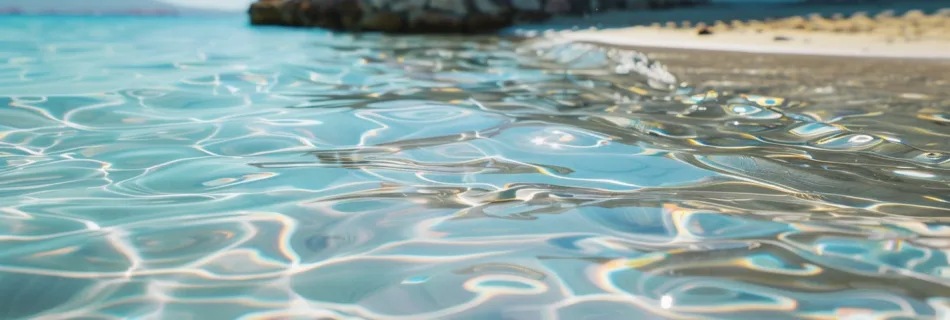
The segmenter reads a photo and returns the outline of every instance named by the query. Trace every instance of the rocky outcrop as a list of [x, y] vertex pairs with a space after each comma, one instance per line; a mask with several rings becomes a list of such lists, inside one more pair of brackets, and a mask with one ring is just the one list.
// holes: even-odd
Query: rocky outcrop
[[274, 25], [318, 27], [340, 30], [355, 30], [418, 33], [434, 32], [471, 33], [490, 32], [522, 22], [539, 22], [556, 15], [579, 15], [610, 10], [637, 9], [649, 9], [679, 7], [708, 3], [710, 0], [260, 0], [251, 6], [249, 12], [251, 23], [257, 25]]

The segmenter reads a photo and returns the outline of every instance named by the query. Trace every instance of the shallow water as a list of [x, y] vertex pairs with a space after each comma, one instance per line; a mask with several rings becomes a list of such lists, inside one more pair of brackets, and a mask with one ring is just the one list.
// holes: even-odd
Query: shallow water
[[252, 29], [235, 20], [3, 18], [0, 22], [0, 286], [1, 319], [427, 319], [650, 319], [673, 318], [763, 319], [877, 317], [900, 319], [942, 317], [950, 307], [950, 197], [948, 191], [950, 100], [945, 96], [906, 93], [854, 86], [804, 93], [793, 84], [738, 85], [744, 78], [699, 83], [631, 51], [584, 45], [493, 38], [346, 36], [312, 30]]

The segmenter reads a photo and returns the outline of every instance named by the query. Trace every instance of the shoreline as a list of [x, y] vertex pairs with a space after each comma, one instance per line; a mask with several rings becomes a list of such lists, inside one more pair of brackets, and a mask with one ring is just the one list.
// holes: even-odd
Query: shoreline
[[889, 7], [876, 5], [846, 5], [835, 7], [827, 5], [771, 6], [722, 6], [671, 10], [657, 14], [608, 12], [581, 19], [561, 18], [549, 24], [517, 28], [514, 33], [553, 39], [615, 46], [755, 53], [880, 58], [935, 59], [950, 59], [950, 2], [930, 3], [910, 1]]
[[854, 99], [858, 100], [877, 99], [882, 95], [892, 97], [881, 104], [896, 106], [907, 103], [950, 101], [950, 94], [945, 90], [950, 84], [950, 80], [945, 75], [950, 73], [950, 59], [900, 59], [873, 57], [862, 57], [780, 54], [763, 54], [734, 51], [719, 51], [629, 46], [611, 46], [615, 48], [641, 52], [651, 60], [662, 62], [666, 69], [680, 80], [699, 87], [715, 87], [725, 90], [742, 89], [758, 94], [778, 96], [794, 100]]
[[550, 35], [555, 39], [579, 42], [586, 42], [612, 46], [679, 49], [708, 51], [825, 56], [878, 58], [933, 59], [943, 60], [950, 59], [950, 40], [929, 39], [925, 40], [888, 40], [876, 35], [860, 35], [797, 31], [764, 31], [760, 33], [735, 31], [721, 32], [708, 35], [697, 35], [695, 31], [654, 29], [650, 27], [631, 27], [627, 28], [587, 31], [566, 31]]

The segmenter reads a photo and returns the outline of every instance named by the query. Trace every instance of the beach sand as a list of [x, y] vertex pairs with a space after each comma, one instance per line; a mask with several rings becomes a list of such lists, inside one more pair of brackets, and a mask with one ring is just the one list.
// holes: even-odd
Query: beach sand
[[[733, 13], [734, 20], [709, 20], [713, 17], [727, 17], [716, 12], [726, 9], [719, 8], [701, 16], [688, 10], [669, 13], [666, 22], [655, 17], [626, 27], [605, 29], [571, 30], [547, 32], [548, 36], [569, 40], [624, 46], [653, 47], [762, 53], [806, 54], [811, 55], [946, 59], [950, 58], [950, 9], [924, 11], [908, 9], [897, 12], [879, 10], [870, 12], [843, 7], [839, 10], [848, 14], [829, 14], [826, 8], [822, 14], [803, 14], [758, 20], [752, 19], [741, 19], [741, 12]], [[607, 14], [601, 18], [594, 17], [590, 20], [609, 22], [620, 17]], [[806, 12], [806, 8], [796, 8], [797, 12]], [[772, 10], [776, 16], [784, 13], [777, 10]]]
[[653, 47], [762, 53], [806, 54], [811, 55], [909, 58], [950, 59], [950, 39], [910, 39], [898, 37], [889, 37], [876, 34], [840, 34], [812, 31], [782, 30], [770, 30], [759, 32], [746, 30], [730, 31], [715, 31], [708, 35], [699, 35], [694, 30], [680, 30], [658, 29], [647, 27], [632, 27], [622, 29], [590, 31], [564, 32], [556, 36], [571, 40], [623, 46]]

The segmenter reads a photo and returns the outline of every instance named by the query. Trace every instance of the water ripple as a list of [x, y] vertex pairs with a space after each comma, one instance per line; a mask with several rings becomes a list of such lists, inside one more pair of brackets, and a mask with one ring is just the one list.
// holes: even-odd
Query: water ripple
[[950, 241], [950, 151], [946, 131], [950, 98], [943, 89], [914, 94], [870, 86], [811, 84], [765, 77], [760, 84], [748, 85], [760, 73], [748, 72], [723, 81], [703, 81], [704, 75], [683, 74], [636, 51], [586, 44], [490, 37], [343, 35], [311, 30], [248, 29], [233, 21], [12, 18], [0, 22], [0, 75], [0, 106], [0, 293], [0, 318], [69, 319], [170, 318], [244, 319], [629, 318], [734, 319], [789, 318], [938, 318], [950, 310]]

